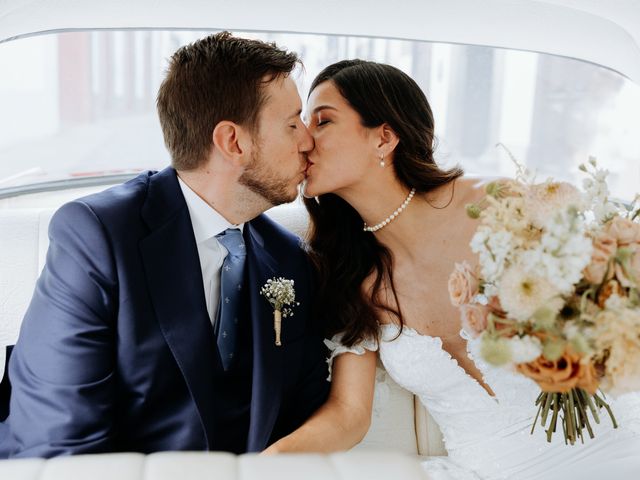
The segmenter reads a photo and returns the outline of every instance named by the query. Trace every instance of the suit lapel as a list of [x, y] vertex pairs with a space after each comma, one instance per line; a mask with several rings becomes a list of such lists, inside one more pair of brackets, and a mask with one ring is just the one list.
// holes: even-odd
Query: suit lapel
[[150, 235], [141, 241], [140, 248], [152, 302], [164, 337], [186, 381], [189, 390], [198, 410], [205, 434], [208, 448], [212, 440], [213, 412], [213, 370], [220, 367], [212, 327], [208, 317], [203, 289], [200, 263], [189, 213], [173, 169], [166, 169], [150, 178], [148, 198], [142, 212], [143, 217], [151, 229]]
[[[173, 169], [169, 168], [151, 176], [147, 201], [141, 213], [151, 230], [150, 235], [141, 241], [140, 247], [151, 298], [162, 333], [184, 377], [200, 416], [208, 447], [212, 445], [215, 405], [215, 393], [213, 389], [213, 372], [221, 367], [212, 327], [207, 313], [198, 254], [189, 213]], [[264, 239], [251, 221], [244, 226], [244, 236], [247, 247], [248, 275], [253, 342], [253, 373], [249, 431], [247, 447], [249, 451], [260, 451], [266, 447], [279, 412], [282, 397], [283, 363], [282, 347], [276, 347], [273, 326], [273, 308], [260, 294], [260, 289], [268, 279], [276, 276], [277, 262], [264, 247]]]
[[260, 451], [266, 447], [280, 409], [283, 362], [282, 347], [276, 347], [273, 326], [273, 309], [266, 299], [260, 295], [260, 290], [267, 280], [276, 275], [276, 262], [265, 249], [263, 239], [259, 231], [250, 222], [245, 225], [245, 240], [247, 244], [248, 266], [248, 279], [250, 287], [250, 310], [252, 322], [253, 342], [253, 375], [251, 409], [251, 416], [247, 447], [249, 452]]

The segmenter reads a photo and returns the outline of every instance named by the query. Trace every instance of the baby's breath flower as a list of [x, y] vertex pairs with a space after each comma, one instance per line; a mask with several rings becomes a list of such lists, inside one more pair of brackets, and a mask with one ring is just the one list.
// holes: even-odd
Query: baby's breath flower
[[292, 309], [284, 306], [296, 306], [300, 303], [295, 301], [295, 297], [294, 280], [290, 280], [280, 277], [267, 280], [267, 283], [261, 288], [260, 292], [275, 309], [281, 311], [284, 318], [293, 316], [293, 312]]
[[602, 224], [616, 215], [617, 209], [614, 204], [610, 201], [609, 195], [610, 195], [606, 180], [609, 173], [606, 169], [598, 169], [596, 159], [590, 156], [589, 162], [589, 166], [582, 164], [579, 168], [591, 177], [583, 180], [583, 188], [586, 194], [588, 202], [597, 222]]
[[568, 208], [552, 216], [538, 242], [530, 248], [522, 252], [521, 257], [522, 263], [526, 270], [537, 272], [539, 276], [545, 278], [563, 294], [567, 294], [571, 292], [574, 286], [583, 276], [583, 269], [589, 264], [593, 247], [592, 242], [586, 234], [584, 222], [581, 216], [573, 208]]
[[492, 232], [490, 228], [481, 226], [478, 229], [471, 242], [471, 248], [473, 252], [479, 254], [483, 278], [487, 281], [492, 282], [502, 274], [508, 254], [512, 251], [512, 234], [505, 230]]

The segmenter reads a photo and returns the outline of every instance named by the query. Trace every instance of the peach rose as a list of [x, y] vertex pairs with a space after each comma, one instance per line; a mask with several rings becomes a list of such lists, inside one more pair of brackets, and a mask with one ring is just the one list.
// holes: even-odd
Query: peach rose
[[472, 338], [476, 338], [487, 328], [488, 320], [488, 315], [491, 311], [490, 307], [477, 304], [467, 304], [460, 306], [461, 316], [461, 322], [463, 330], [469, 334]]
[[[591, 260], [583, 272], [585, 279], [592, 284], [599, 284], [603, 281], [611, 258], [615, 255], [617, 248], [617, 241], [613, 236], [607, 233], [602, 233], [593, 239], [593, 250]], [[607, 275], [607, 279], [612, 278], [614, 273], [612, 268]]]
[[640, 224], [634, 222], [626, 218], [620, 217], [614, 217], [607, 226], [606, 230], [610, 235], [616, 239], [619, 245], [626, 245], [640, 242]]
[[619, 263], [616, 263], [615, 268], [615, 275], [621, 286], [627, 288], [635, 286], [636, 282], [640, 283], [640, 245], [636, 244], [632, 244], [627, 247], [632, 251], [627, 266], [627, 271], [625, 271]]
[[454, 269], [449, 278], [448, 287], [451, 303], [455, 306], [460, 306], [469, 303], [478, 292], [478, 281], [477, 277], [469, 264], [466, 261], [461, 263], [456, 263]]
[[581, 388], [592, 394], [596, 392], [599, 382], [597, 374], [593, 363], [587, 360], [583, 360], [581, 356], [572, 351], [571, 347], [567, 347], [563, 355], [557, 361], [549, 361], [542, 354], [534, 361], [517, 365], [517, 370], [526, 376], [533, 379], [540, 387], [544, 392], [550, 392], [565, 393], [576, 387]]

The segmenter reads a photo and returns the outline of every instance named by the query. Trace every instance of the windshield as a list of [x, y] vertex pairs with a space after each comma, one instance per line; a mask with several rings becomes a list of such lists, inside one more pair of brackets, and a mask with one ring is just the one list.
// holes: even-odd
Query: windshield
[[[356, 57], [394, 64], [413, 77], [426, 93], [434, 111], [438, 141], [437, 160], [443, 165], [461, 164], [467, 173], [484, 176], [513, 175], [516, 169], [505, 150], [495, 146], [502, 143], [521, 163], [537, 171], [541, 181], [548, 176], [571, 181], [580, 179], [578, 165], [593, 156], [611, 172], [610, 183], [614, 196], [631, 199], [640, 180], [640, 87], [614, 72], [588, 63], [556, 56], [484, 47], [357, 37], [235, 32], [239, 35], [272, 41], [300, 53], [306, 68], [296, 76], [303, 99], [314, 76], [325, 66], [340, 59]], [[210, 33], [201, 31], [166, 31], [103, 31], [48, 34], [0, 44], [0, 106], [0, 192], [54, 180], [75, 179], [133, 173], [148, 169], [159, 169], [169, 164], [155, 109], [155, 97], [170, 55], [180, 46]]]

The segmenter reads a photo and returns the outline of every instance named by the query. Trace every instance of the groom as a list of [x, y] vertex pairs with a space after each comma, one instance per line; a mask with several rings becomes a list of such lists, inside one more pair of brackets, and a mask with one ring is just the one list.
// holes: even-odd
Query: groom
[[[259, 41], [237, 38], [224, 31], [181, 48], [173, 56], [157, 97], [158, 114], [173, 166], [158, 172], [147, 172], [124, 184], [64, 205], [51, 220], [47, 263], [39, 279], [8, 366], [12, 387], [9, 415], [0, 432], [0, 456], [27, 457], [114, 451], [219, 450], [237, 453], [259, 451], [296, 428], [324, 402], [329, 389], [321, 330], [312, 323], [311, 270], [298, 239], [262, 214], [268, 207], [295, 200], [313, 141], [300, 119], [301, 101], [290, 74], [299, 61], [296, 55]], [[294, 281], [296, 303], [293, 316], [282, 321], [281, 347], [275, 345], [273, 308], [259, 291], [274, 276]]]

